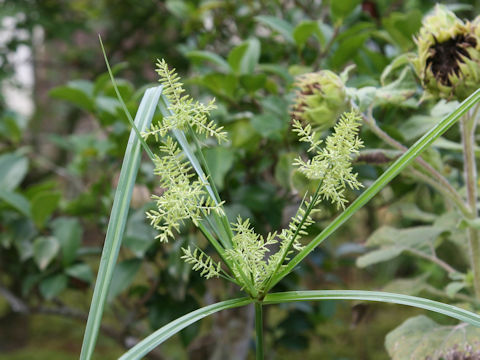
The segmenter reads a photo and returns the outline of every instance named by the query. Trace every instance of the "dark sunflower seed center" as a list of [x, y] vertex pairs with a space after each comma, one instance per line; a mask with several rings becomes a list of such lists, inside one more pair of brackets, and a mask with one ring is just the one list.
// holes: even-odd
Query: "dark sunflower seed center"
[[458, 76], [460, 75], [460, 63], [465, 63], [462, 57], [471, 58], [467, 50], [470, 47], [475, 47], [477, 43], [475, 38], [469, 35], [458, 35], [450, 39], [439, 44], [435, 38], [435, 45], [430, 47], [430, 55], [427, 59], [426, 63], [427, 67], [430, 66], [433, 74], [441, 83], [447, 86], [451, 86], [452, 85], [448, 75], [454, 74]]

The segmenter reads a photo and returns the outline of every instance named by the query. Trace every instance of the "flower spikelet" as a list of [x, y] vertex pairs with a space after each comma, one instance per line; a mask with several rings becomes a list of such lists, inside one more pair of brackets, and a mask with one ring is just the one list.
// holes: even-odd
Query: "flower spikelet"
[[192, 252], [189, 246], [186, 248], [182, 248], [184, 255], [180, 258], [187, 263], [193, 265], [192, 270], [199, 271], [201, 276], [203, 276], [207, 279], [214, 277], [219, 277], [221, 272], [221, 263], [217, 263], [213, 261], [213, 259], [198, 248], [197, 248]]
[[205, 212], [208, 214], [211, 210], [221, 213], [221, 204], [216, 205], [210, 197], [205, 192], [203, 183], [198, 179], [193, 171], [189, 162], [185, 161], [183, 153], [179, 148], [176, 142], [170, 137], [166, 137], [165, 143], [160, 146], [160, 151], [163, 156], [156, 156], [154, 160], [155, 168], [154, 173], [160, 177], [160, 186], [165, 189], [161, 196], [154, 196], [158, 210], [148, 211], [147, 216], [151, 221], [151, 225], [161, 232], [157, 237], [163, 242], [167, 242], [169, 238], [174, 238], [173, 230], [179, 231], [180, 226], [187, 218], [197, 224], [200, 220]]
[[244, 221], [239, 216], [237, 223], [233, 224], [233, 229], [237, 234], [232, 238], [233, 248], [226, 250], [226, 256], [234, 262], [235, 266], [233, 269], [237, 278], [240, 278], [240, 269], [252, 280], [256, 289], [261, 290], [264, 282], [271, 272], [272, 264], [269, 264], [268, 255], [270, 246], [277, 243], [276, 237], [276, 233], [269, 233], [266, 238], [256, 233], [251, 226], [248, 219]]
[[206, 105], [194, 100], [188, 95], [185, 94], [185, 91], [178, 75], [176, 74], [175, 69], [169, 69], [167, 63], [162, 59], [157, 62], [157, 72], [160, 77], [160, 81], [164, 87], [163, 92], [169, 102], [168, 107], [172, 115], [164, 117], [161, 123], [153, 124], [148, 132], [142, 134], [146, 137], [153, 135], [157, 139], [164, 136], [174, 129], [183, 130], [187, 130], [190, 128], [198, 134], [215, 137], [219, 142], [226, 141], [227, 137], [222, 127], [218, 127], [212, 120], [209, 120], [209, 113], [216, 108], [213, 100]]
[[313, 158], [305, 161], [301, 158], [297, 158], [294, 163], [305, 176], [312, 180], [321, 180], [321, 186], [319, 192], [322, 198], [328, 200], [337, 205], [337, 208], [344, 208], [346, 201], [344, 194], [345, 189], [347, 186], [353, 189], [357, 189], [362, 186], [357, 179], [357, 174], [352, 172], [352, 154], [356, 154], [363, 145], [363, 142], [357, 136], [361, 123], [361, 118], [357, 112], [350, 112], [343, 114], [335, 126], [333, 134], [327, 137], [323, 148], [319, 148], [320, 142], [314, 140], [316, 137], [316, 133], [307, 127], [303, 127], [299, 120], [293, 123], [294, 130], [300, 136], [300, 140], [310, 144], [309, 153], [316, 152]]

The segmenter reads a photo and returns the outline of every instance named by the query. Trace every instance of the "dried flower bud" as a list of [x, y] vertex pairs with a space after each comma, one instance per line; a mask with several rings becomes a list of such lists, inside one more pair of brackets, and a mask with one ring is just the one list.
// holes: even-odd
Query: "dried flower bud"
[[434, 13], [425, 17], [419, 35], [416, 39], [418, 50], [417, 57], [412, 61], [424, 88], [435, 97], [462, 101], [478, 88], [480, 77], [480, 66], [479, 37], [480, 31], [477, 19], [472, 23], [462, 21], [452, 12], [441, 5], [436, 5]]
[[296, 94], [295, 100], [292, 111], [292, 117], [296, 120], [309, 124], [319, 130], [323, 130], [333, 126], [339, 115], [347, 110], [348, 101], [343, 81], [334, 73], [328, 70], [323, 70], [318, 72], [306, 74], [299, 76], [295, 84], [299, 89]]

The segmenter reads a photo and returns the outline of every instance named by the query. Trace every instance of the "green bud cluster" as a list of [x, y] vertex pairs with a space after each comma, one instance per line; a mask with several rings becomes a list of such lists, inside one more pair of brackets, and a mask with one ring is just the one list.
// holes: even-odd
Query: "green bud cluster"
[[298, 89], [297, 91], [292, 110], [292, 117], [294, 119], [313, 126], [318, 130], [324, 130], [333, 126], [340, 114], [347, 110], [348, 102], [345, 86], [340, 77], [331, 71], [327, 70], [323, 70], [318, 72], [310, 73], [299, 76], [295, 84]]

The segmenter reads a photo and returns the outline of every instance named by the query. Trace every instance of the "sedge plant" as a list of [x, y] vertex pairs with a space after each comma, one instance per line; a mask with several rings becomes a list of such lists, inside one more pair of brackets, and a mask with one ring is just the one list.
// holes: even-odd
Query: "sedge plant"
[[[217, 254], [212, 256], [196, 246], [184, 248], [182, 259], [207, 279], [220, 278], [237, 285], [245, 292], [245, 297], [228, 300], [204, 307], [187, 314], [159, 329], [127, 351], [120, 359], [140, 359], [157, 346], [192, 323], [221, 310], [254, 304], [255, 316], [256, 359], [264, 359], [263, 328], [263, 306], [289, 302], [334, 299], [363, 300], [402, 304], [434, 311], [480, 327], [480, 315], [457, 307], [423, 298], [383, 292], [346, 290], [320, 290], [271, 293], [272, 288], [287, 275], [312, 251], [362, 207], [480, 100], [480, 90], [476, 91], [406, 151], [369, 187], [348, 207], [345, 195], [345, 190], [363, 188], [352, 168], [352, 157], [363, 146], [358, 134], [362, 120], [361, 114], [354, 109], [343, 113], [333, 127], [332, 134], [322, 141], [314, 128], [295, 116], [291, 128], [308, 147], [308, 158], [298, 157], [293, 164], [315, 185], [315, 191], [306, 194], [287, 228], [272, 232], [264, 236], [256, 233], [249, 219], [239, 217], [232, 224], [228, 219], [202, 150], [206, 137], [221, 143], [228, 139], [227, 134], [209, 118], [209, 113], [215, 106], [212, 101], [206, 105], [194, 100], [186, 94], [178, 75], [162, 60], [157, 63], [161, 85], [146, 93], [145, 107], [140, 107], [135, 122], [124, 107], [132, 127], [131, 141], [135, 144], [136, 161], [124, 163], [118, 189], [120, 206], [114, 203], [111, 220], [112, 231], [107, 236], [83, 342], [81, 358], [87, 360], [92, 357], [113, 269], [121, 242], [124, 224], [128, 211], [129, 191], [135, 179], [140, 155], [137, 150], [143, 146], [152, 161], [164, 192], [154, 198], [156, 209], [148, 212], [147, 217], [158, 232], [158, 239], [162, 242], [173, 241], [185, 222], [192, 222], [208, 241]], [[307, 240], [309, 226], [313, 224], [320, 202], [329, 202], [342, 212], [318, 234]], [[162, 120], [145, 130], [145, 123], [152, 120], [152, 106], [157, 106], [162, 115]], [[151, 150], [145, 141], [154, 136], [160, 144], [157, 151]], [[115, 80], [110, 72], [115, 89]]]

